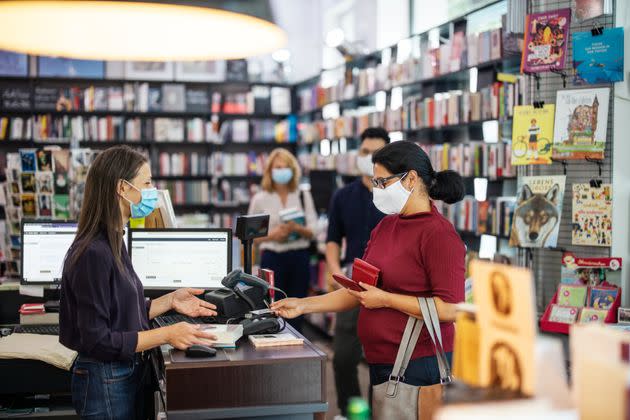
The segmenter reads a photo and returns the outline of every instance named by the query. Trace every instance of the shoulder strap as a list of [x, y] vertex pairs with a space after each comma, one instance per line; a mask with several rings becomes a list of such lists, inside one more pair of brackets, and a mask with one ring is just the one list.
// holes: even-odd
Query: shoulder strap
[[393, 397], [396, 393], [397, 385], [404, 376], [404, 374], [417, 343], [424, 321], [415, 318], [410, 316], [403, 334], [391, 375], [388, 382], [386, 393], [388, 396]]
[[306, 209], [304, 195], [304, 191], [298, 187], [298, 195], [300, 200], [301, 206], [303, 211], [306, 212]]
[[420, 297], [418, 299], [423, 318], [433, 344], [436, 351], [436, 356], [440, 373], [440, 380], [442, 384], [449, 383], [452, 381], [450, 367], [449, 363], [442, 345], [442, 337], [439, 319], [436, 306], [433, 298], [424, 298]]

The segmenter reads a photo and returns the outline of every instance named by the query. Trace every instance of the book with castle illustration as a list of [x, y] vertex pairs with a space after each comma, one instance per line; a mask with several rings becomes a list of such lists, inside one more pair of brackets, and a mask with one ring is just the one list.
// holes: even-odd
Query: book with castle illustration
[[525, 248], [532, 248], [555, 247], [557, 243], [562, 212], [562, 208], [565, 188], [566, 176], [524, 176], [518, 178], [517, 201], [512, 224], [509, 245]]
[[573, 184], [572, 221], [572, 244], [577, 245], [598, 246], [607, 247], [611, 246], [612, 228], [612, 184], [603, 184], [598, 188], [586, 183], [583, 184]]
[[554, 112], [555, 106], [552, 104], [546, 104], [541, 108], [536, 108], [530, 105], [518, 106], [514, 107], [513, 127], [512, 136], [512, 154], [511, 159], [512, 165], [545, 164], [551, 164], [553, 131], [554, 123]]
[[553, 150], [553, 158], [561, 160], [579, 160], [587, 158], [603, 160], [607, 133], [610, 88], [606, 88], [578, 89], [561, 90], [557, 92]]

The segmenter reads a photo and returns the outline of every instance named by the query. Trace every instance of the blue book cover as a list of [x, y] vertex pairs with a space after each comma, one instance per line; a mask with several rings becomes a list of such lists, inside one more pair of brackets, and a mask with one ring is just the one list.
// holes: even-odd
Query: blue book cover
[[574, 65], [576, 72], [576, 78], [575, 82], [578, 84], [593, 84], [618, 82], [624, 80], [624, 29], [621, 27], [617, 28], [604, 29], [602, 35], [593, 35], [590, 31], [586, 32], [577, 32], [573, 34], [573, 43]]

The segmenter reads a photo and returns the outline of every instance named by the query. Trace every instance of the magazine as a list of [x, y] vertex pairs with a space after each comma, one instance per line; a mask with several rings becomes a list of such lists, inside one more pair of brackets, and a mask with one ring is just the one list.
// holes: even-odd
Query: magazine
[[601, 84], [617, 82], [624, 80], [624, 27], [614, 28], [604, 29], [601, 35], [593, 35], [590, 31], [586, 32], [578, 32], [573, 34], [573, 52], [574, 68], [576, 69], [575, 84]]
[[560, 69], [564, 69], [567, 52], [567, 45], [571, 11], [569, 8], [546, 12], [527, 15], [525, 25], [525, 33], [523, 53], [521, 64], [521, 72], [527, 73], [548, 71], [553, 68]]
[[551, 104], [547, 104], [542, 108], [534, 108], [532, 105], [514, 106], [514, 112], [512, 138], [512, 165], [545, 164], [551, 164], [555, 105]]
[[555, 247], [557, 243], [561, 217], [565, 186], [566, 176], [526, 176], [518, 178], [517, 199], [509, 242], [511, 246], [530, 248]]
[[602, 88], [561, 90], [557, 92], [554, 131], [553, 158], [561, 160], [604, 159], [604, 153], [607, 134], [610, 87]]
[[577, 245], [600, 246], [606, 247], [612, 244], [612, 184], [603, 184], [598, 188], [586, 184], [573, 184], [572, 221], [572, 244]]

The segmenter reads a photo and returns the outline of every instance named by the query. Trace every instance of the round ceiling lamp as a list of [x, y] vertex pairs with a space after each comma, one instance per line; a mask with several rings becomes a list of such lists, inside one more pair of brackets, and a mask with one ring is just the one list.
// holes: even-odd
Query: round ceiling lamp
[[173, 61], [236, 59], [269, 53], [284, 47], [287, 42], [287, 35], [282, 29], [265, 18], [271, 18], [269, 3], [250, 0], [246, 1], [80, 1], [28, 1], [0, 1], [0, 14], [2, 21], [0, 28], [0, 49], [35, 55], [44, 55], [93, 60]]

